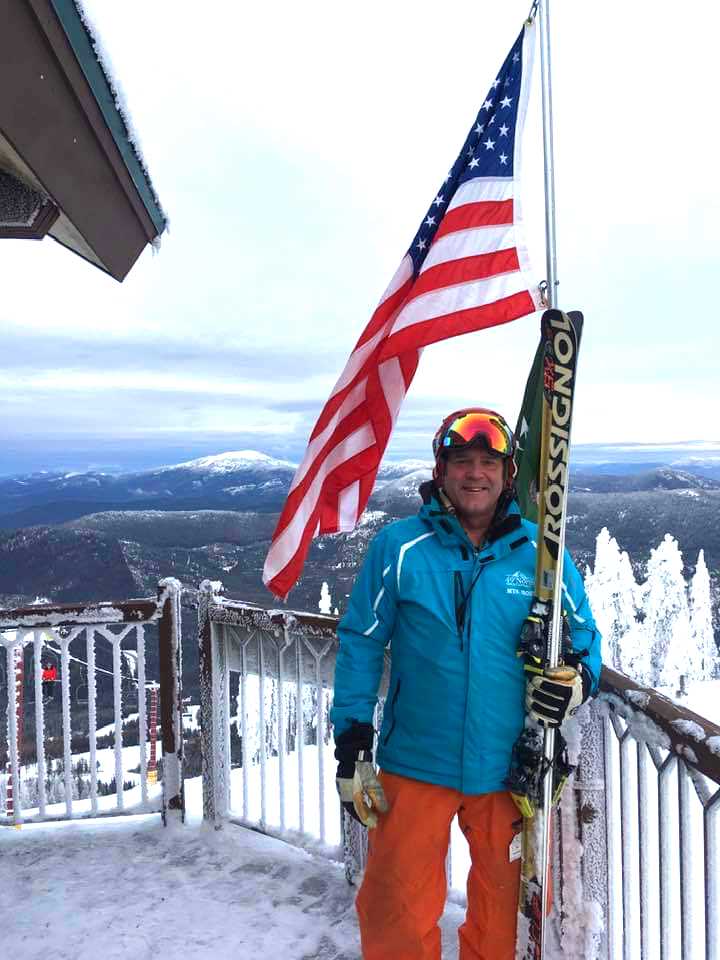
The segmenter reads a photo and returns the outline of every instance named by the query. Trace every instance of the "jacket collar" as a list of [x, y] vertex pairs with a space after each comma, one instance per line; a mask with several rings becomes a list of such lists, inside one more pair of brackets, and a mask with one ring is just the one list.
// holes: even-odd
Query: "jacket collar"
[[[519, 508], [514, 499], [508, 506], [503, 516], [495, 521], [488, 532], [485, 542], [480, 550], [480, 558], [485, 560], [496, 559], [506, 555], [528, 539], [523, 524]], [[444, 546], [470, 548], [471, 554], [475, 552], [475, 547], [455, 515], [446, 510], [439, 499], [435, 490], [423, 492], [428, 498], [420, 509], [418, 516], [433, 531]]]

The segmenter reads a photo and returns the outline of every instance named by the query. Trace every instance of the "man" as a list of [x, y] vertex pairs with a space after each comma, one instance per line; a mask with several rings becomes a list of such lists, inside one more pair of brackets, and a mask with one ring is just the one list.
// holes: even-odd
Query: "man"
[[43, 699], [48, 700], [53, 698], [55, 688], [54, 686], [58, 678], [58, 673], [56, 665], [49, 661], [42, 662], [41, 679]]
[[[505, 786], [514, 742], [523, 726], [527, 704], [534, 718], [556, 727], [596, 689], [600, 670], [600, 640], [586, 599], [582, 578], [566, 552], [564, 562], [564, 594], [573, 651], [566, 659], [577, 667], [577, 677], [563, 684], [539, 676], [528, 682], [516, 648], [533, 594], [537, 527], [521, 517], [514, 497], [515, 439], [503, 417], [483, 408], [467, 408], [445, 418], [434, 438], [434, 479], [420, 489], [424, 502], [417, 516], [388, 525], [373, 539], [340, 626], [333, 711], [339, 790], [345, 809], [369, 828], [369, 857], [357, 904], [364, 960], [440, 960], [439, 925], [446, 897], [445, 861], [455, 814], [471, 848], [467, 917], [459, 932], [461, 960], [513, 960], [520, 863], [509, 851], [521, 824], [518, 811]], [[377, 752], [381, 772], [376, 779], [372, 762], [374, 709], [387, 645], [391, 644], [392, 668]]]

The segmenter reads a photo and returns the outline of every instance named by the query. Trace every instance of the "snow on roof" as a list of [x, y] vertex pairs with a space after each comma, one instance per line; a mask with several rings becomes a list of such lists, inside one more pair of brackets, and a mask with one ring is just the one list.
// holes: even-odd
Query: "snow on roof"
[[[112, 65], [112, 61], [97, 26], [96, 22], [86, 8], [84, 0], [73, 0], [79, 16], [114, 99], [115, 107], [123, 122], [126, 132], [127, 140], [131, 147], [142, 170], [154, 200], [164, 220], [166, 230], [169, 225], [169, 218], [161, 203], [149, 173], [149, 169], [144, 157], [139, 135], [133, 123], [123, 88]], [[152, 241], [153, 248], [160, 249], [160, 235]]]

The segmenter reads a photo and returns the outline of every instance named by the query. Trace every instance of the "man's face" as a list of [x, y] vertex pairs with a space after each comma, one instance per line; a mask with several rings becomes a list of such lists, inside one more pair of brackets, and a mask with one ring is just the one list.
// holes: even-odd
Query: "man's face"
[[499, 498], [504, 488], [505, 471], [502, 458], [492, 455], [477, 447], [471, 447], [467, 449], [451, 449], [447, 455], [445, 474], [442, 485], [448, 497], [454, 506], [461, 522], [475, 526], [487, 526], [492, 518]]

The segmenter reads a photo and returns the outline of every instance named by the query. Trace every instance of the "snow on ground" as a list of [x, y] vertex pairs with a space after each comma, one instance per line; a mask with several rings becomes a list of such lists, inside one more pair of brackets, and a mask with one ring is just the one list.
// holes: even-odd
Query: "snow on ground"
[[694, 712], [716, 724], [720, 724], [720, 679], [710, 681], [688, 681], [687, 686], [687, 697], [675, 697], [675, 691], [661, 689], [662, 692], [671, 697], [680, 705]]
[[[187, 823], [164, 828], [158, 814], [35, 824], [0, 829], [0, 888], [6, 908], [0, 915], [0, 933], [5, 955], [27, 960], [120, 960], [150, 960], [161, 953], [182, 956], [184, 960], [243, 960], [257, 956], [287, 960], [360, 960], [358, 928], [353, 906], [355, 890], [347, 885], [341, 865], [309, 851], [232, 824], [216, 831], [203, 824], [200, 778], [186, 781]], [[328, 748], [324, 759], [325, 777], [320, 791], [318, 750], [307, 745], [304, 752], [306, 825], [317, 816], [319, 796], [324, 798], [327, 844], [337, 843], [337, 802], [332, 790], [332, 762]], [[720, 681], [689, 685], [688, 696], [679, 701], [714, 722], [720, 722]], [[457, 959], [457, 928], [462, 921], [464, 909], [450, 902], [442, 920], [444, 960]], [[267, 761], [268, 822], [279, 822], [276, 762]], [[296, 777], [287, 777], [287, 829], [295, 827], [299, 798], [293, 786]], [[260, 771], [255, 767], [249, 779], [249, 815], [257, 818]], [[232, 807], [240, 813], [242, 805], [242, 772], [232, 771]], [[114, 769], [114, 750], [97, 751], [101, 769], [109, 775]], [[463, 852], [453, 860], [454, 887], [466, 869]], [[136, 748], [124, 747], [124, 770], [139, 763]], [[197, 707], [189, 707], [190, 725], [197, 723]], [[454, 853], [463, 849], [454, 836]], [[288, 757], [289, 768], [298, 759]]]
[[[339, 848], [341, 843], [341, 827], [335, 779], [334, 741], [324, 746], [322, 788], [320, 784], [318, 749], [315, 745], [305, 744], [303, 751], [303, 781], [302, 800], [299, 789], [299, 760], [297, 752], [286, 754], [284, 774], [285, 831], [297, 841], [300, 828], [300, 809], [305, 832], [318, 838], [315, 846], [319, 849]], [[243, 784], [243, 768], [231, 769], [230, 786], [230, 813], [238, 818], [257, 824], [261, 819], [261, 767], [253, 763], [248, 769], [247, 786], [247, 808], [244, 807]], [[463, 897], [470, 864], [469, 847], [455, 818], [451, 828], [451, 848], [450, 883], [453, 894]], [[265, 823], [272, 832], [282, 836], [280, 809], [280, 777], [278, 757], [267, 758], [265, 764], [266, 790]], [[324, 844], [320, 839], [320, 796], [322, 801], [324, 832]], [[308, 850], [313, 848], [313, 840], [304, 840]]]
[[[163, 828], [158, 815], [31, 825], [0, 830], [0, 885], [5, 906], [0, 924], [4, 955], [29, 960], [147, 960], [160, 955], [182, 956], [184, 960], [239, 960], [259, 956], [289, 960], [360, 960], [359, 937], [353, 904], [355, 890], [347, 885], [340, 865], [255, 832], [229, 824], [218, 832], [201, 823], [200, 778], [185, 782], [189, 816], [186, 824]], [[457, 958], [456, 931], [464, 911], [450, 903], [442, 920], [444, 959]]]

